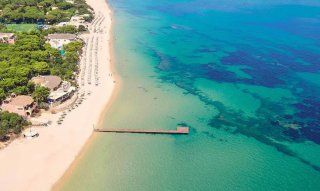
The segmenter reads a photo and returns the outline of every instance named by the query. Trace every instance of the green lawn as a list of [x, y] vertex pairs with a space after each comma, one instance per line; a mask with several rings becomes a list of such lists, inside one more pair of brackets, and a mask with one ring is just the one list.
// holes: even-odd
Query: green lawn
[[12, 30], [18, 32], [29, 32], [33, 30], [37, 30], [37, 25], [35, 24], [8, 24], [6, 25], [7, 29]]

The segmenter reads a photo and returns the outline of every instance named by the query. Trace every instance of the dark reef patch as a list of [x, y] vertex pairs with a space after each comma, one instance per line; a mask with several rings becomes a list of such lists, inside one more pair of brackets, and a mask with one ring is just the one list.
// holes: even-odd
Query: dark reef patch
[[[319, 125], [320, 113], [320, 104], [316, 97], [309, 96], [308, 100], [301, 97], [306, 97], [306, 93], [311, 94], [307, 91], [310, 85], [302, 87], [298, 85], [304, 82], [300, 79], [290, 76], [288, 67], [275, 64], [267, 64], [259, 58], [255, 58], [244, 52], [236, 52], [228, 56], [223, 61], [225, 64], [242, 65], [250, 66], [244, 71], [252, 77], [252, 79], [240, 79], [232, 72], [228, 71], [222, 66], [218, 64], [210, 63], [199, 65], [186, 64], [181, 62], [175, 57], [166, 56], [158, 53], [153, 49], [154, 55], [159, 61], [161, 66], [164, 62], [166, 67], [156, 67], [161, 71], [159, 78], [164, 82], [174, 84], [178, 87], [183, 89], [189, 94], [196, 96], [207, 105], [217, 108], [220, 114], [212, 118], [208, 125], [214, 128], [235, 134], [241, 134], [248, 137], [251, 137], [262, 143], [275, 148], [278, 151], [286, 155], [296, 158], [305, 164], [320, 172], [320, 168], [300, 156], [281, 142], [303, 142], [307, 140], [320, 144], [320, 134]], [[303, 101], [291, 105], [298, 111], [294, 115], [286, 113], [285, 104], [281, 102], [272, 102], [246, 90], [243, 91], [249, 94], [255, 98], [260, 100], [261, 104], [260, 108], [256, 111], [256, 117], [244, 117], [242, 112], [236, 111], [225, 107], [223, 103], [212, 100], [204, 95], [192, 85], [195, 78], [204, 78], [218, 82], [237, 83], [256, 85], [267, 87], [279, 87], [288, 86], [288, 79], [292, 79], [292, 84], [289, 90], [296, 96]], [[208, 131], [202, 132], [209, 137], [217, 138]], [[303, 91], [294, 91], [299, 88]], [[240, 55], [243, 59], [237, 59]], [[263, 67], [265, 65], [269, 66]]]

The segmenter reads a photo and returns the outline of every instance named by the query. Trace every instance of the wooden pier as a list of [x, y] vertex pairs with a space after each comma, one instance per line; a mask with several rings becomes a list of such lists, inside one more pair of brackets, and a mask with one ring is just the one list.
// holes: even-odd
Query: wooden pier
[[95, 132], [102, 132], [119, 133], [134, 133], [151, 134], [189, 134], [189, 128], [187, 127], [177, 127], [177, 129], [175, 130], [154, 130], [136, 129], [114, 129], [110, 128], [106, 129], [94, 129]]

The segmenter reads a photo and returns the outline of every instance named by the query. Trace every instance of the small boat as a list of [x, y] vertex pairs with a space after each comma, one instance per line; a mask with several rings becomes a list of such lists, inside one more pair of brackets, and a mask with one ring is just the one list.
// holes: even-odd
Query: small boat
[[26, 130], [23, 134], [24, 137], [27, 138], [34, 138], [39, 136], [39, 133], [37, 131], [30, 129], [28, 130]]

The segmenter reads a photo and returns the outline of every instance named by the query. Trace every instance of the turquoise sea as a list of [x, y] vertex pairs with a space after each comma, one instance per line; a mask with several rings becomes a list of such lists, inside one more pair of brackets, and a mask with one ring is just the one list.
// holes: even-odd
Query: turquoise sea
[[141, 0], [108, 0], [114, 15], [114, 47], [116, 68], [122, 79], [123, 84], [119, 94], [111, 108], [105, 115], [104, 128], [174, 129], [179, 125], [187, 125], [192, 129], [188, 136], [127, 134], [98, 134], [63, 186], [62, 190], [161, 191], [229, 191], [241, 190], [267, 191], [286, 190], [294, 191], [309, 190], [320, 191], [320, 185], [320, 0]]

